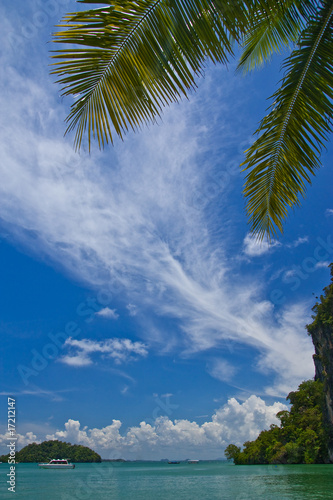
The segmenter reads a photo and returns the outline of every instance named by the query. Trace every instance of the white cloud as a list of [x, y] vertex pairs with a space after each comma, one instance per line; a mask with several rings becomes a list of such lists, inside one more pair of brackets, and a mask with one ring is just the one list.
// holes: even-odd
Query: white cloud
[[[25, 434], [15, 433], [16, 443], [16, 449], [20, 449], [29, 444], [33, 442], [38, 443], [42, 442], [38, 440], [36, 435], [32, 432], [26, 432]], [[11, 440], [14, 438], [7, 433], [3, 433], [5, 434], [0, 434], [0, 446], [4, 447], [3, 449], [3, 454], [7, 454], [9, 449], [3, 446], [6, 446], [9, 442]]]
[[128, 458], [139, 455], [145, 458], [152, 458], [159, 459], [164, 456], [177, 454], [178, 458], [186, 458], [190, 452], [201, 458], [212, 458], [223, 455], [224, 448], [231, 443], [242, 445], [245, 441], [255, 439], [263, 429], [268, 429], [271, 424], [279, 424], [276, 413], [287, 408], [286, 405], [278, 402], [268, 405], [259, 397], [253, 395], [241, 404], [234, 397], [215, 412], [210, 420], [200, 424], [185, 419], [173, 420], [165, 416], [158, 417], [154, 422], [148, 423], [144, 421], [137, 426], [132, 426], [123, 433], [119, 432], [122, 424], [119, 420], [113, 420], [111, 424], [103, 428], [81, 429], [80, 421], [69, 419], [64, 428], [46, 436], [47, 439], [59, 439], [91, 447], [100, 453], [104, 458], [121, 456]]
[[285, 278], [286, 278], [294, 276], [296, 274], [296, 270], [294, 269], [290, 269], [286, 271], [285, 270], [284, 277]]
[[314, 268], [314, 269], [327, 268], [330, 264], [330, 262], [328, 261], [321, 261], [317, 262]]
[[331, 216], [329, 215], [333, 215], [333, 209], [326, 209], [326, 215]]
[[77, 367], [83, 367], [88, 366], [92, 364], [92, 360], [89, 358], [85, 352], [79, 352], [78, 354], [72, 355], [66, 355], [59, 358], [59, 361], [70, 366]]
[[91, 447], [94, 449], [99, 448], [104, 449], [110, 447], [114, 447], [119, 449], [119, 447], [122, 443], [123, 439], [119, 432], [122, 423], [118, 420], [113, 420], [111, 424], [101, 429], [94, 428], [89, 430], [85, 428], [81, 430], [80, 422], [72, 419], [70, 419], [65, 424], [65, 430], [61, 431], [56, 431], [54, 434], [46, 435], [46, 439], [51, 440], [57, 439], [69, 441], [73, 444], [80, 444]]
[[309, 241], [309, 237], [307, 236], [303, 237], [300, 237], [296, 239], [296, 240], [291, 243], [286, 245], [287, 247], [291, 248], [295, 248], [302, 244], [307, 243]]
[[[328, 261], [317, 261], [316, 263], [316, 259], [312, 258], [313, 263], [312, 272], [316, 271], [317, 269], [326, 268], [329, 266], [330, 262]], [[293, 266], [295, 267], [284, 272], [283, 278], [284, 280], [287, 278], [295, 276], [303, 276], [299, 274], [297, 274], [303, 271], [297, 268], [297, 266]], [[305, 272], [305, 277], [307, 276]]]
[[277, 246], [281, 246], [279, 242], [273, 242], [269, 243], [266, 241], [259, 241], [255, 236], [254, 238], [250, 232], [245, 237], [243, 243], [244, 247], [243, 250], [245, 254], [250, 257], [257, 257], [269, 252], [273, 248]]
[[118, 364], [119, 364], [135, 359], [140, 356], [145, 357], [148, 353], [146, 345], [141, 342], [134, 342], [129, 339], [121, 339], [115, 338], [99, 341], [88, 339], [77, 340], [70, 337], [66, 340], [64, 345], [73, 348], [77, 351], [74, 355], [70, 354], [60, 358], [60, 361], [71, 366], [80, 367], [92, 364], [92, 361], [90, 357], [93, 353], [99, 353], [113, 359]]
[[224, 382], [228, 382], [233, 379], [234, 376], [238, 369], [227, 361], [222, 359], [213, 359], [209, 364], [208, 369], [208, 373], [213, 377]]
[[[47, 399], [54, 401], [59, 402], [64, 400], [64, 397], [60, 394], [70, 392], [73, 390], [69, 388], [58, 390], [49, 390], [43, 389], [33, 384], [29, 384], [29, 389], [24, 389], [20, 391], [15, 390], [15, 396], [25, 395], [34, 396]], [[8, 391], [3, 391], [5, 392], [0, 392], [0, 396], [8, 396]]]
[[138, 312], [137, 306], [133, 304], [129, 304], [125, 307], [128, 309], [130, 317], [131, 316], [136, 316]]
[[117, 314], [116, 309], [111, 309], [108, 307], [106, 307], [100, 310], [101, 311], [96, 312], [96, 315], [99, 316], [110, 319], [117, 319], [119, 318], [119, 314]]

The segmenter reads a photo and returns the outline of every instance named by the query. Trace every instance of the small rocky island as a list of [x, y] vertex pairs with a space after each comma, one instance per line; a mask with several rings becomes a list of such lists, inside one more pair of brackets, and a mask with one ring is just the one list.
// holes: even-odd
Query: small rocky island
[[[51, 459], [57, 459], [68, 458], [71, 462], [78, 463], [84, 463], [101, 462], [101, 458], [99, 454], [87, 447], [80, 445], [75, 445], [57, 440], [51, 440], [49, 441], [45, 441], [39, 444], [33, 443], [26, 446], [16, 453], [16, 461], [20, 463], [30, 463], [47, 462]], [[0, 456], [0, 461], [7, 462], [9, 455]]]

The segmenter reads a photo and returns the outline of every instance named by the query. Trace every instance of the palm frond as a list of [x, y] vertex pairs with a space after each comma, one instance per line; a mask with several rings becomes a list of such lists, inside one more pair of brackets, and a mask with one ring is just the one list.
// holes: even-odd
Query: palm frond
[[256, 3], [255, 10], [250, 14], [250, 25], [242, 40], [243, 52], [239, 61], [238, 68], [246, 72], [259, 66], [270, 59], [271, 55], [275, 52], [280, 52], [282, 48], [295, 43], [298, 39], [301, 32], [304, 28], [311, 15], [315, 13], [315, 2], [312, 0], [278, 0], [274, 2], [266, 0], [262, 0]]
[[239, 29], [246, 26], [249, 9], [255, 1], [201, 0], [132, 0], [115, 2], [111, 0], [100, 2], [93, 0], [81, 0], [86, 4], [103, 3], [104, 7], [68, 14], [59, 26], [62, 30], [56, 33], [54, 41], [63, 44], [70, 44], [70, 48], [57, 50], [53, 56], [57, 61], [53, 73], [59, 76], [58, 82], [62, 85], [63, 95], [73, 95], [77, 97], [69, 115], [67, 132], [76, 128], [75, 147], [80, 148], [83, 136], [87, 131], [89, 147], [92, 137], [97, 137], [100, 147], [113, 138], [113, 130], [120, 136], [130, 128], [135, 129], [159, 116], [163, 106], [178, 100], [195, 86], [195, 76], [200, 74], [207, 58], [215, 62], [226, 63], [232, 54], [232, 42], [239, 37]]
[[333, 0], [322, 1], [322, 7], [308, 24], [301, 36], [298, 48], [294, 50], [284, 65], [286, 73], [279, 90], [273, 95], [274, 103], [270, 113], [263, 119], [257, 132], [261, 134], [247, 152], [244, 171], [248, 171], [244, 191], [247, 202], [247, 211], [254, 234], [261, 239], [266, 235], [269, 239], [279, 231], [283, 231], [282, 222], [286, 219], [289, 208], [300, 204], [300, 195], [304, 196], [307, 183], [311, 184], [311, 177], [320, 166], [320, 154], [328, 135], [332, 131], [333, 103]]

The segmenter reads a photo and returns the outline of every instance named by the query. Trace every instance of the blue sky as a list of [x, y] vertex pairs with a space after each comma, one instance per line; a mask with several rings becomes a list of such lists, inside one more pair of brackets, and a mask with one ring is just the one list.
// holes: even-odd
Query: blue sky
[[78, 9], [74, 0], [21, 2], [16, 0], [0, 7], [1, 45], [0, 188], [0, 331], [2, 339], [1, 415], [0, 442], [2, 453], [6, 448], [6, 396], [17, 397], [19, 447], [33, 441], [55, 438], [91, 446], [105, 458], [214, 458], [223, 456], [225, 445], [254, 439], [259, 431], [275, 422], [275, 413], [284, 408], [286, 394], [314, 374], [312, 359], [313, 348], [305, 330], [316, 297], [329, 282], [328, 263], [332, 261], [333, 245], [332, 225], [333, 212], [330, 168], [333, 154], [331, 143], [322, 158], [323, 164], [301, 207], [294, 211], [286, 223], [284, 235], [271, 246], [256, 244], [249, 234], [242, 195], [243, 178], [239, 166], [257, 125], [280, 78], [280, 57], [264, 69], [247, 76], [235, 74], [235, 66], [208, 66], [195, 94], [166, 109], [159, 124], [115, 140], [114, 147], [77, 154], [72, 148], [73, 136], [63, 137], [64, 121], [72, 100], [63, 98], [49, 71], [52, 27], [66, 12]]

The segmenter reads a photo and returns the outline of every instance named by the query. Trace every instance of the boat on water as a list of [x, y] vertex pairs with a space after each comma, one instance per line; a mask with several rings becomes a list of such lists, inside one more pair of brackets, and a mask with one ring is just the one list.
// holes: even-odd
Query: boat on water
[[190, 459], [192, 460], [188, 460], [187, 463], [190, 464], [198, 464], [199, 462], [199, 460], [195, 459]]
[[52, 469], [73, 469], [75, 468], [75, 464], [70, 463], [67, 459], [53, 459], [48, 462], [50, 463], [42, 463], [38, 464], [39, 468]]
[[168, 464], [173, 464], [171, 465], [180, 464], [180, 461], [168, 461]]

